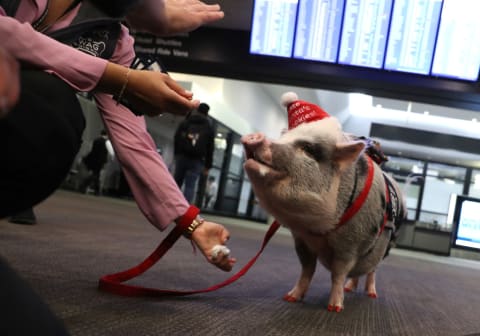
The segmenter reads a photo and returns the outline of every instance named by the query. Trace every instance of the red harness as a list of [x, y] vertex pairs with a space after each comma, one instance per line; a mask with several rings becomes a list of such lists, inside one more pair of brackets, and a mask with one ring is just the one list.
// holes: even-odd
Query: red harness
[[364, 187], [360, 193], [353, 202], [347, 209], [344, 213], [336, 227], [336, 229], [344, 224], [354, 216], [360, 209], [363, 205], [370, 191], [371, 187], [373, 183], [374, 171], [374, 167], [372, 159], [368, 156], [366, 156], [368, 169], [367, 176]]

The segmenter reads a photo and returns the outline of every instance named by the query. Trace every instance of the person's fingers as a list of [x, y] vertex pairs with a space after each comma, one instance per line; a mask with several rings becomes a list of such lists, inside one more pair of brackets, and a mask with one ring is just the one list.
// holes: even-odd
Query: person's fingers
[[232, 258], [228, 256], [220, 255], [219, 255], [216, 260], [212, 260], [212, 262], [215, 266], [224, 271], [231, 271], [233, 267], [236, 262], [236, 258]]
[[174, 80], [167, 75], [159, 73], [136, 72], [131, 74], [131, 85], [128, 100], [134, 108], [146, 115], [151, 116], [157, 116], [163, 113], [169, 113], [177, 115], [184, 116], [199, 106], [201, 101], [193, 99], [193, 93], [183, 88]]

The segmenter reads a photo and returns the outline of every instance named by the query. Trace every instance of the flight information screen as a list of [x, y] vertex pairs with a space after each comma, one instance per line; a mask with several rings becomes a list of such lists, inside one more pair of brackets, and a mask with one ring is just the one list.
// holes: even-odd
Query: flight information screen
[[429, 75], [432, 63], [435, 43], [442, 5], [442, 0], [415, 1], [407, 0], [395, 0], [390, 29], [384, 68], [388, 70], [401, 71]]
[[340, 37], [345, 0], [300, 0], [299, 9], [295, 39], [294, 58], [315, 60], [334, 63], [337, 61]]
[[250, 53], [255, 54], [268, 55], [282, 57], [291, 57], [292, 55], [295, 26], [298, 4], [298, 0], [256, 0], [254, 5], [250, 49]]
[[306, 60], [400, 72], [470, 81], [478, 81], [480, 68], [480, 21], [477, 16], [480, 11], [480, 0], [307, 0], [254, 0], [250, 42], [250, 54]]
[[340, 46], [340, 53], [338, 62], [342, 64], [352, 65], [375, 68], [382, 68], [384, 57], [393, 0], [347, 0], [346, 3]]
[[431, 74], [437, 76], [476, 81], [478, 79], [480, 64], [480, 22], [479, 18], [480, 8], [480, 1], [476, 0], [444, 0], [444, 5], [441, 17], [436, 49], [434, 56], [433, 65]]

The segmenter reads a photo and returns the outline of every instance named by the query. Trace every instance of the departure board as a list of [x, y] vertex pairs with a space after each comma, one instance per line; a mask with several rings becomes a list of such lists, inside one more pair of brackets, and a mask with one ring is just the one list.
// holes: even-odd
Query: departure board
[[480, 0], [254, 0], [250, 42], [250, 54], [261, 55], [368, 68], [460, 80], [475, 81], [479, 80], [480, 60]]
[[429, 75], [432, 63], [435, 44], [442, 5], [442, 0], [426, 0], [422, 1], [400, 0], [395, 0], [389, 35], [385, 64], [384, 68], [390, 70], [408, 72]]
[[291, 57], [292, 55], [295, 26], [298, 4], [298, 0], [256, 0], [254, 6], [253, 20], [251, 36], [250, 53], [255, 54], [267, 55], [283, 57]]
[[295, 39], [294, 58], [307, 59], [334, 63], [337, 61], [342, 21], [345, 0], [300, 0]]
[[393, 0], [347, 0], [346, 3], [340, 46], [339, 63], [344, 64], [375, 68], [382, 68], [384, 57], [391, 12]]
[[436, 49], [435, 51], [432, 70], [432, 75], [474, 81], [478, 79], [480, 66], [480, 22], [479, 18], [480, 8], [480, 0], [444, 0], [444, 5], [441, 17]]

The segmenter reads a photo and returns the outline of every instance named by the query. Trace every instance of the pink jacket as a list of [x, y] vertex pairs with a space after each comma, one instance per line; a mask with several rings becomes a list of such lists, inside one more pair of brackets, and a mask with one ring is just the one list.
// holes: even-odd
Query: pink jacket
[[[147, 131], [145, 118], [136, 116], [122, 105], [117, 105], [110, 95], [96, 93], [95, 98], [114, 148], [139, 208], [151, 223], [161, 230], [165, 229], [172, 221], [185, 213], [189, 206], [157, 151], [155, 143]], [[94, 57], [62, 44], [33, 29], [30, 24], [42, 15], [48, 0], [23, 0], [20, 5], [15, 18], [6, 17], [4, 11], [0, 6], [0, 40], [4, 48], [20, 60], [37, 66], [60, 77], [78, 91], [90, 91], [96, 86], [105, 69], [108, 61]], [[133, 39], [129, 34], [128, 29], [123, 26], [121, 36], [110, 62], [128, 66], [134, 58]], [[51, 30], [67, 27], [78, 12], [79, 6], [63, 20], [53, 26]], [[151, 3], [157, 0], [144, 0], [144, 3]]]

